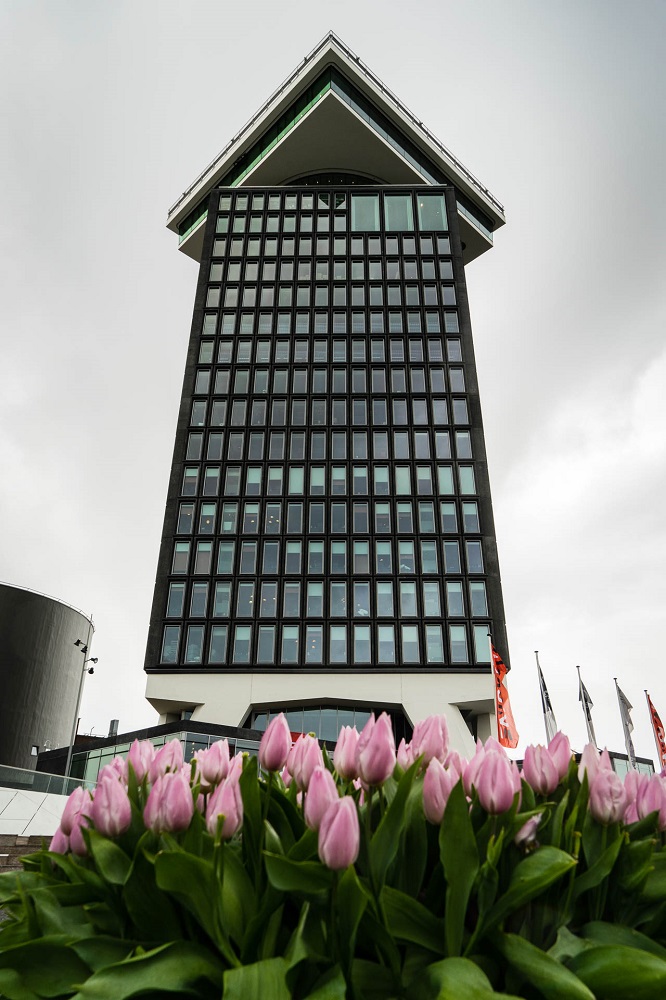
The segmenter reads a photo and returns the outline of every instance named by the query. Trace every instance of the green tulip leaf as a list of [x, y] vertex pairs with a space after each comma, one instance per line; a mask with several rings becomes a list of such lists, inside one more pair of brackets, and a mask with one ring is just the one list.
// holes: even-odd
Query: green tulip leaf
[[369, 848], [370, 864], [375, 887], [379, 890], [384, 883], [389, 866], [394, 859], [398, 850], [406, 805], [418, 765], [414, 764], [400, 779], [394, 796], [371, 840]]
[[666, 961], [666, 948], [644, 934], [631, 928], [617, 924], [612, 924], [600, 921], [595, 921], [584, 925], [580, 932], [585, 939], [598, 944], [621, 945], [639, 949], [652, 953]]
[[337, 907], [339, 923], [341, 949], [347, 960], [346, 969], [350, 966], [354, 954], [358, 927], [371, 897], [368, 891], [359, 880], [354, 867], [350, 866], [342, 875], [337, 885]]
[[462, 949], [465, 927], [465, 920], [469, 898], [479, 869], [479, 854], [462, 781], [460, 779], [450, 793], [439, 835], [440, 855], [447, 883], [445, 920], [446, 930], [446, 945], [449, 956], [459, 956]]
[[565, 966], [545, 952], [518, 935], [499, 933], [494, 940], [495, 945], [509, 964], [513, 967], [533, 986], [537, 988], [546, 1000], [595, 1000], [594, 995], [583, 982]]
[[117, 844], [91, 827], [88, 831], [88, 841], [92, 857], [99, 872], [106, 881], [113, 885], [125, 886], [132, 868], [132, 860]]
[[307, 994], [306, 1000], [344, 1000], [347, 996], [347, 985], [341, 969], [337, 964], [317, 980], [312, 991]]
[[388, 966], [361, 959], [355, 959], [352, 964], [351, 975], [353, 990], [353, 996], [358, 996], [366, 1000], [386, 1000], [400, 995], [400, 987]]
[[602, 852], [598, 855], [596, 860], [589, 869], [574, 880], [573, 897], [577, 898], [583, 893], [599, 885], [610, 873], [613, 869], [623, 842], [622, 836], [617, 836], [615, 840]]
[[224, 972], [224, 1000], [291, 1000], [291, 993], [287, 985], [286, 978], [288, 967], [284, 959], [280, 958], [273, 958]]
[[575, 859], [568, 854], [554, 847], [543, 846], [520, 862], [514, 869], [508, 889], [498, 900], [488, 914], [482, 931], [486, 932], [522, 906], [536, 897], [561, 878], [576, 865]]
[[80, 986], [72, 1000], [127, 1000], [145, 993], [153, 995], [179, 994], [189, 998], [196, 997], [218, 996], [222, 985], [222, 966], [210, 951], [193, 942], [177, 941], [99, 970]]
[[596, 996], [609, 1000], [653, 1000], [666, 995], [666, 961], [643, 950], [616, 944], [588, 948], [569, 961], [569, 969], [589, 987]]
[[413, 943], [440, 955], [444, 955], [445, 931], [444, 920], [434, 917], [430, 911], [415, 899], [389, 886], [385, 886], [380, 897], [388, 929], [396, 939]]
[[474, 962], [465, 958], [453, 957], [431, 964], [408, 987], [407, 996], [412, 1000], [499, 1000], [519, 1000], [512, 995], [495, 992], [490, 982], [482, 970]]
[[[69, 945], [61, 938], [54, 936], [45, 936], [37, 940], [28, 942], [19, 946], [0, 950], [0, 995], [7, 995], [13, 998], [17, 987], [11, 984], [17, 974], [20, 978], [20, 984], [28, 994], [32, 991], [42, 998], [57, 997], [73, 990], [73, 985], [87, 979], [90, 974], [90, 969]], [[7, 989], [14, 989], [14, 994], [7, 993]]]
[[330, 889], [333, 881], [333, 872], [317, 861], [294, 861], [290, 858], [268, 852], [264, 852], [267, 873], [270, 883], [277, 889], [284, 892], [295, 892], [307, 894], [318, 893]]

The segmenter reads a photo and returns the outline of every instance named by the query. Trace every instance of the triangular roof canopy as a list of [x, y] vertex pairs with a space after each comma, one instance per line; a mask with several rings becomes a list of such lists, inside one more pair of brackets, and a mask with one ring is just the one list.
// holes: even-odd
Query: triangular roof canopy
[[456, 187], [465, 263], [492, 247], [492, 232], [505, 222], [503, 207], [490, 193], [359, 60], [332, 31], [319, 44], [168, 211], [167, 227], [179, 234], [180, 250], [200, 260], [208, 196], [213, 186], [263, 186], [287, 184], [311, 173], [352, 173], [383, 184], [452, 184]]

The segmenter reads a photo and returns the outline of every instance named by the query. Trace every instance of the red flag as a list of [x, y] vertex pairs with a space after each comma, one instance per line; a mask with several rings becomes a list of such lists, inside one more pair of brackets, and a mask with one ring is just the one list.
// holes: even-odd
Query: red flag
[[666, 768], [666, 735], [664, 726], [646, 690], [648, 706], [659, 756], [662, 769]]
[[496, 711], [498, 727], [498, 741], [502, 746], [515, 749], [518, 745], [519, 737], [513, 717], [508, 690], [505, 681], [507, 669], [502, 659], [491, 643], [491, 647], [495, 688]]

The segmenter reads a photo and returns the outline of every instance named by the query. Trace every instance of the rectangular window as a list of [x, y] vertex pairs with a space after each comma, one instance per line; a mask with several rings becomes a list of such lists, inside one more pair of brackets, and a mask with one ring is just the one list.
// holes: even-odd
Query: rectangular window
[[438, 481], [438, 487], [440, 495], [450, 495], [454, 493], [453, 474], [452, 467], [447, 465], [437, 465]]
[[468, 663], [467, 636], [466, 629], [464, 625], [449, 625], [451, 656], [451, 663]]
[[378, 636], [378, 663], [395, 663], [395, 630], [393, 625], [379, 625], [377, 630]]
[[484, 573], [481, 541], [466, 540], [465, 544], [466, 550], [468, 569], [468, 573]]
[[418, 502], [419, 532], [422, 534], [431, 534], [435, 533], [435, 522], [434, 505], [432, 501], [422, 500]]
[[307, 617], [323, 617], [323, 582], [319, 581], [308, 581], [307, 586], [307, 602], [306, 611]]
[[250, 618], [254, 616], [254, 594], [255, 586], [254, 582], [240, 582], [237, 589], [236, 616], [240, 618]]
[[190, 541], [175, 541], [174, 552], [172, 566], [172, 573], [177, 574], [187, 573], [189, 559], [190, 545]]
[[302, 541], [288, 541], [286, 545], [285, 562], [285, 573], [290, 574], [301, 574]]
[[380, 228], [379, 215], [379, 195], [367, 194], [361, 195], [351, 195], [352, 208], [351, 219], [351, 228], [353, 232], [378, 232]]
[[263, 470], [261, 466], [251, 466], [247, 468], [246, 485], [246, 495], [251, 496], [256, 496], [261, 495], [262, 475]]
[[178, 648], [180, 632], [180, 626], [169, 625], [164, 628], [161, 654], [160, 661], [163, 664], [173, 664], [177, 663], [178, 655]]
[[228, 633], [228, 626], [224, 626], [214, 625], [211, 630], [211, 634], [208, 661], [211, 664], [215, 664], [224, 663], [226, 659], [227, 637]]
[[282, 631], [282, 641], [281, 662], [284, 664], [294, 664], [298, 663], [299, 629], [299, 625], [284, 625]]
[[185, 584], [181, 582], [170, 582], [167, 605], [166, 616], [170, 618], [178, 618], [182, 617], [184, 600]]
[[329, 612], [331, 617], [347, 617], [347, 584], [344, 582], [330, 582], [330, 607]]
[[412, 202], [411, 194], [387, 194], [384, 201], [385, 217], [385, 225], [386, 231], [414, 231], [414, 224]]
[[399, 571], [401, 574], [406, 573], [415, 573], [415, 561], [414, 542], [406, 540], [399, 540], [398, 545], [398, 549]]
[[243, 541], [241, 547], [241, 553], [239, 571], [240, 574], [252, 574], [256, 573], [257, 542], [247, 542]]
[[448, 574], [461, 574], [461, 569], [460, 554], [458, 542], [455, 540], [444, 540], [444, 572]]
[[401, 581], [399, 584], [400, 608], [400, 617], [417, 617], [416, 589], [416, 583], [413, 581]]
[[447, 231], [448, 228], [444, 195], [440, 194], [421, 193], [417, 194], [418, 208], [419, 228], [422, 230], [438, 232], [443, 231]]
[[264, 541], [263, 548], [262, 573], [267, 574], [277, 574], [279, 567], [279, 553], [280, 545], [279, 541]]
[[195, 582], [192, 587], [192, 591], [190, 605], [190, 617], [193, 618], [205, 617], [206, 613], [208, 588], [208, 582]]
[[455, 503], [452, 501], [443, 501], [441, 504], [441, 517], [442, 531], [445, 533], [453, 533], [457, 532], [457, 519]]
[[484, 617], [488, 615], [488, 611], [485, 581], [469, 581], [471, 613], [475, 618], [476, 616]]
[[234, 552], [235, 544], [233, 541], [223, 541], [219, 542], [217, 571], [219, 574], [230, 575], [233, 573]]
[[389, 503], [379, 502], [374, 506], [375, 520], [375, 533], [390, 533], [391, 529], [391, 512]]
[[356, 581], [353, 585], [353, 590], [354, 602], [353, 613], [355, 617], [368, 617], [370, 612], [370, 583], [366, 581]]
[[399, 534], [407, 533], [411, 534], [413, 531], [413, 510], [411, 500], [397, 503], [397, 530]]
[[261, 585], [260, 608], [260, 618], [275, 618], [277, 614], [277, 582], [271, 581], [263, 581]]
[[209, 541], [199, 541], [196, 546], [196, 550], [193, 571], [196, 574], [206, 574], [210, 573], [212, 554], [213, 543]]
[[393, 586], [392, 582], [384, 582], [378, 581], [376, 584], [377, 606], [377, 613], [378, 617], [393, 617], [394, 613], [393, 592]]
[[213, 617], [218, 618], [228, 618], [230, 614], [230, 605], [231, 583], [227, 581], [217, 581], [215, 585], [213, 608]]
[[306, 642], [305, 661], [309, 664], [321, 664], [323, 661], [323, 627], [320, 625], [313, 626], [309, 624], [306, 629]]
[[488, 626], [484, 624], [478, 625], [472, 626], [474, 640], [475, 660], [476, 663], [489, 664], [491, 660], [490, 645], [488, 631]]
[[187, 635], [185, 655], [185, 663], [190, 664], [200, 664], [202, 661], [204, 633], [204, 625], [190, 625], [187, 631]]
[[447, 613], [449, 617], [459, 617], [464, 616], [464, 609], [462, 587], [461, 581], [452, 581], [448, 580], [446, 584]]
[[346, 533], [347, 527], [347, 506], [346, 502], [337, 502], [331, 504], [331, 533]]
[[331, 663], [347, 663], [347, 629], [346, 625], [332, 625], [330, 628], [330, 645], [329, 647]]
[[401, 625], [402, 647], [402, 663], [418, 663], [420, 658], [419, 653], [419, 647], [418, 626], [414, 625]]
[[198, 467], [185, 467], [184, 472], [182, 488], [182, 495], [187, 496], [196, 496], [197, 490], [199, 471]]
[[463, 529], [465, 532], [476, 533], [480, 532], [480, 524], [478, 510], [478, 506], [476, 501], [464, 501], [462, 505], [463, 511]]
[[237, 625], [234, 630], [233, 661], [234, 664], [244, 664], [249, 663], [250, 659], [251, 635], [251, 626], [244, 626]]
[[474, 469], [472, 465], [460, 465], [459, 470], [460, 490], [462, 494], [472, 494], [476, 493]]
[[308, 574], [323, 574], [324, 570], [324, 543], [321, 541], [310, 541], [308, 544]]
[[444, 663], [444, 646], [441, 625], [425, 625], [426, 639], [426, 659], [427, 663], [432, 664]]
[[189, 534], [192, 530], [192, 522], [194, 510], [194, 503], [180, 503], [179, 510], [178, 521], [176, 530], [177, 534]]
[[269, 664], [273, 664], [275, 659], [275, 626], [260, 626], [258, 632], [257, 656], [256, 658], [258, 663]]
[[370, 626], [356, 624], [353, 626], [354, 638], [354, 647], [353, 658], [355, 663], [369, 663], [371, 658], [370, 635]]
[[375, 544], [376, 546], [376, 574], [392, 574], [391, 542], [387, 541], [381, 541], [377, 540]]
[[425, 617], [441, 617], [440, 589], [438, 581], [423, 581], [423, 613]]
[[287, 581], [284, 583], [283, 606], [283, 618], [292, 617], [296, 618], [300, 617], [300, 582], [292, 581]]
[[438, 564], [437, 545], [435, 541], [428, 541], [422, 540], [420, 544], [421, 548], [422, 573], [427, 574], [435, 574], [439, 572]]
[[338, 574], [342, 574], [346, 573], [346, 541], [331, 541], [331, 573]]

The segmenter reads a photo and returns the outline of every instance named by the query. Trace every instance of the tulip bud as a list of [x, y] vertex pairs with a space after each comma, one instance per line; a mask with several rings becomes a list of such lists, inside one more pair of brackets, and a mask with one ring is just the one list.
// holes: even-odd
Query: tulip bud
[[356, 752], [359, 736], [356, 727], [345, 726], [341, 728], [334, 752], [333, 760], [335, 769], [340, 776], [345, 780], [349, 781], [357, 777], [356, 762]]
[[414, 727], [411, 745], [411, 753], [414, 760], [423, 756], [422, 766], [426, 768], [432, 758], [436, 758], [443, 764], [448, 748], [448, 729], [445, 715], [434, 715], [416, 723]]
[[396, 757], [398, 764], [403, 771], [409, 770], [414, 760], [411, 747], [411, 743], [408, 745], [403, 737], [398, 745]]
[[588, 743], [584, 748], [580, 760], [578, 770], [578, 779], [582, 783], [585, 772], [587, 772], [589, 785], [599, 769], [599, 753], [596, 747], [592, 743]]
[[616, 773], [600, 767], [590, 782], [589, 789], [589, 808], [594, 819], [605, 826], [618, 822], [623, 818], [627, 803], [627, 795], [622, 781]]
[[138, 782], [142, 781], [144, 777], [148, 774], [155, 755], [155, 746], [148, 740], [141, 741], [135, 739], [128, 754], [127, 761], [128, 765], [131, 765]]
[[68, 836], [63, 833], [62, 829], [59, 826], [50, 842], [49, 851], [63, 855], [67, 853], [70, 849]]
[[523, 764], [523, 776], [534, 792], [543, 795], [549, 795], [554, 791], [559, 782], [558, 770], [547, 748], [541, 745], [531, 745], [526, 748]]
[[463, 775], [468, 762], [455, 750], [450, 750], [447, 754], [444, 765], [447, 769], [455, 771], [459, 777]]
[[179, 740], [175, 739], [167, 742], [158, 750], [156, 751], [153, 759], [149, 767], [149, 780], [151, 784], [154, 784], [158, 777], [169, 772], [175, 772], [179, 771], [183, 764], [183, 752], [182, 745]]
[[514, 763], [505, 756], [494, 752], [486, 753], [479, 766], [475, 781], [475, 785], [481, 806], [490, 814], [495, 815], [508, 811], [512, 806], [516, 793], [520, 794], [520, 776]]
[[71, 793], [68, 798], [61, 816], [60, 825], [63, 832], [66, 836], [70, 836], [74, 827], [79, 821], [79, 816], [89, 816], [92, 809], [92, 798], [89, 792], [81, 786], [77, 786]]
[[183, 831], [188, 827], [194, 812], [194, 805], [189, 782], [184, 774], [180, 771], [164, 773], [158, 776], [149, 794], [143, 814], [146, 827], [155, 833]]
[[430, 823], [438, 825], [442, 822], [446, 806], [450, 793], [459, 780], [459, 776], [455, 771], [446, 769], [437, 758], [433, 757], [427, 767], [423, 782], [423, 805], [426, 818]]
[[261, 739], [258, 756], [260, 765], [265, 771], [272, 772], [280, 771], [285, 765], [292, 745], [291, 733], [284, 712], [280, 714], [271, 720]]
[[121, 757], [117, 756], [108, 764], [101, 768], [97, 777], [98, 783], [107, 778], [111, 778], [115, 780], [120, 781], [124, 784], [127, 784], [127, 774], [128, 772], [127, 761]]
[[391, 723], [388, 716], [384, 711], [376, 721], [373, 713], [369, 719], [359, 737], [356, 754], [357, 771], [362, 781], [369, 786], [375, 786], [383, 783], [393, 772], [396, 762], [395, 743]]
[[290, 753], [287, 765], [291, 774], [299, 789], [307, 790], [312, 773], [317, 766], [323, 766], [323, 759], [317, 738], [309, 734], [299, 736]]
[[200, 757], [199, 768], [203, 784], [209, 787], [219, 784], [228, 775], [230, 764], [229, 744], [226, 739], [214, 742]]
[[569, 740], [561, 731], [558, 731], [548, 744], [548, 751], [558, 773], [558, 783], [566, 777], [572, 757], [572, 753]]
[[350, 796], [345, 796], [330, 804], [319, 825], [318, 851], [321, 861], [329, 868], [336, 871], [345, 869], [357, 860], [360, 844], [360, 831], [358, 815], [355, 803]]
[[639, 819], [644, 819], [656, 810], [658, 814], [657, 819], [659, 829], [662, 833], [666, 828], [666, 790], [660, 776], [653, 776], [639, 786], [636, 797], [636, 808]]
[[214, 837], [217, 833], [218, 819], [222, 815], [224, 818], [220, 834], [222, 840], [229, 840], [241, 828], [243, 820], [243, 804], [238, 779], [232, 777], [224, 780], [211, 795], [206, 812], [206, 822], [208, 830]]
[[477, 740], [476, 750], [474, 755], [465, 765], [463, 769], [463, 781], [465, 792], [468, 797], [472, 796], [472, 791], [476, 784], [479, 769], [486, 756], [486, 748]]
[[317, 766], [312, 773], [305, 799], [304, 818], [309, 829], [318, 830], [323, 816], [329, 805], [339, 798], [336, 784], [330, 772], [324, 767]]
[[291, 785], [292, 779], [291, 775], [288, 770], [286, 766], [282, 770], [280, 776], [286, 788], [287, 788]]
[[80, 857], [85, 857], [89, 852], [81, 831], [89, 826], [89, 817], [83, 813], [79, 813], [74, 820], [69, 837], [69, 842], [70, 850], [76, 855]]
[[538, 813], [526, 821], [516, 834], [514, 838], [514, 843], [520, 847], [522, 846], [529, 847], [536, 844], [536, 833], [544, 813]]
[[127, 831], [131, 823], [131, 806], [125, 787], [117, 779], [106, 777], [97, 785], [92, 805], [91, 818], [96, 829], [105, 836], [112, 838], [120, 835]]

